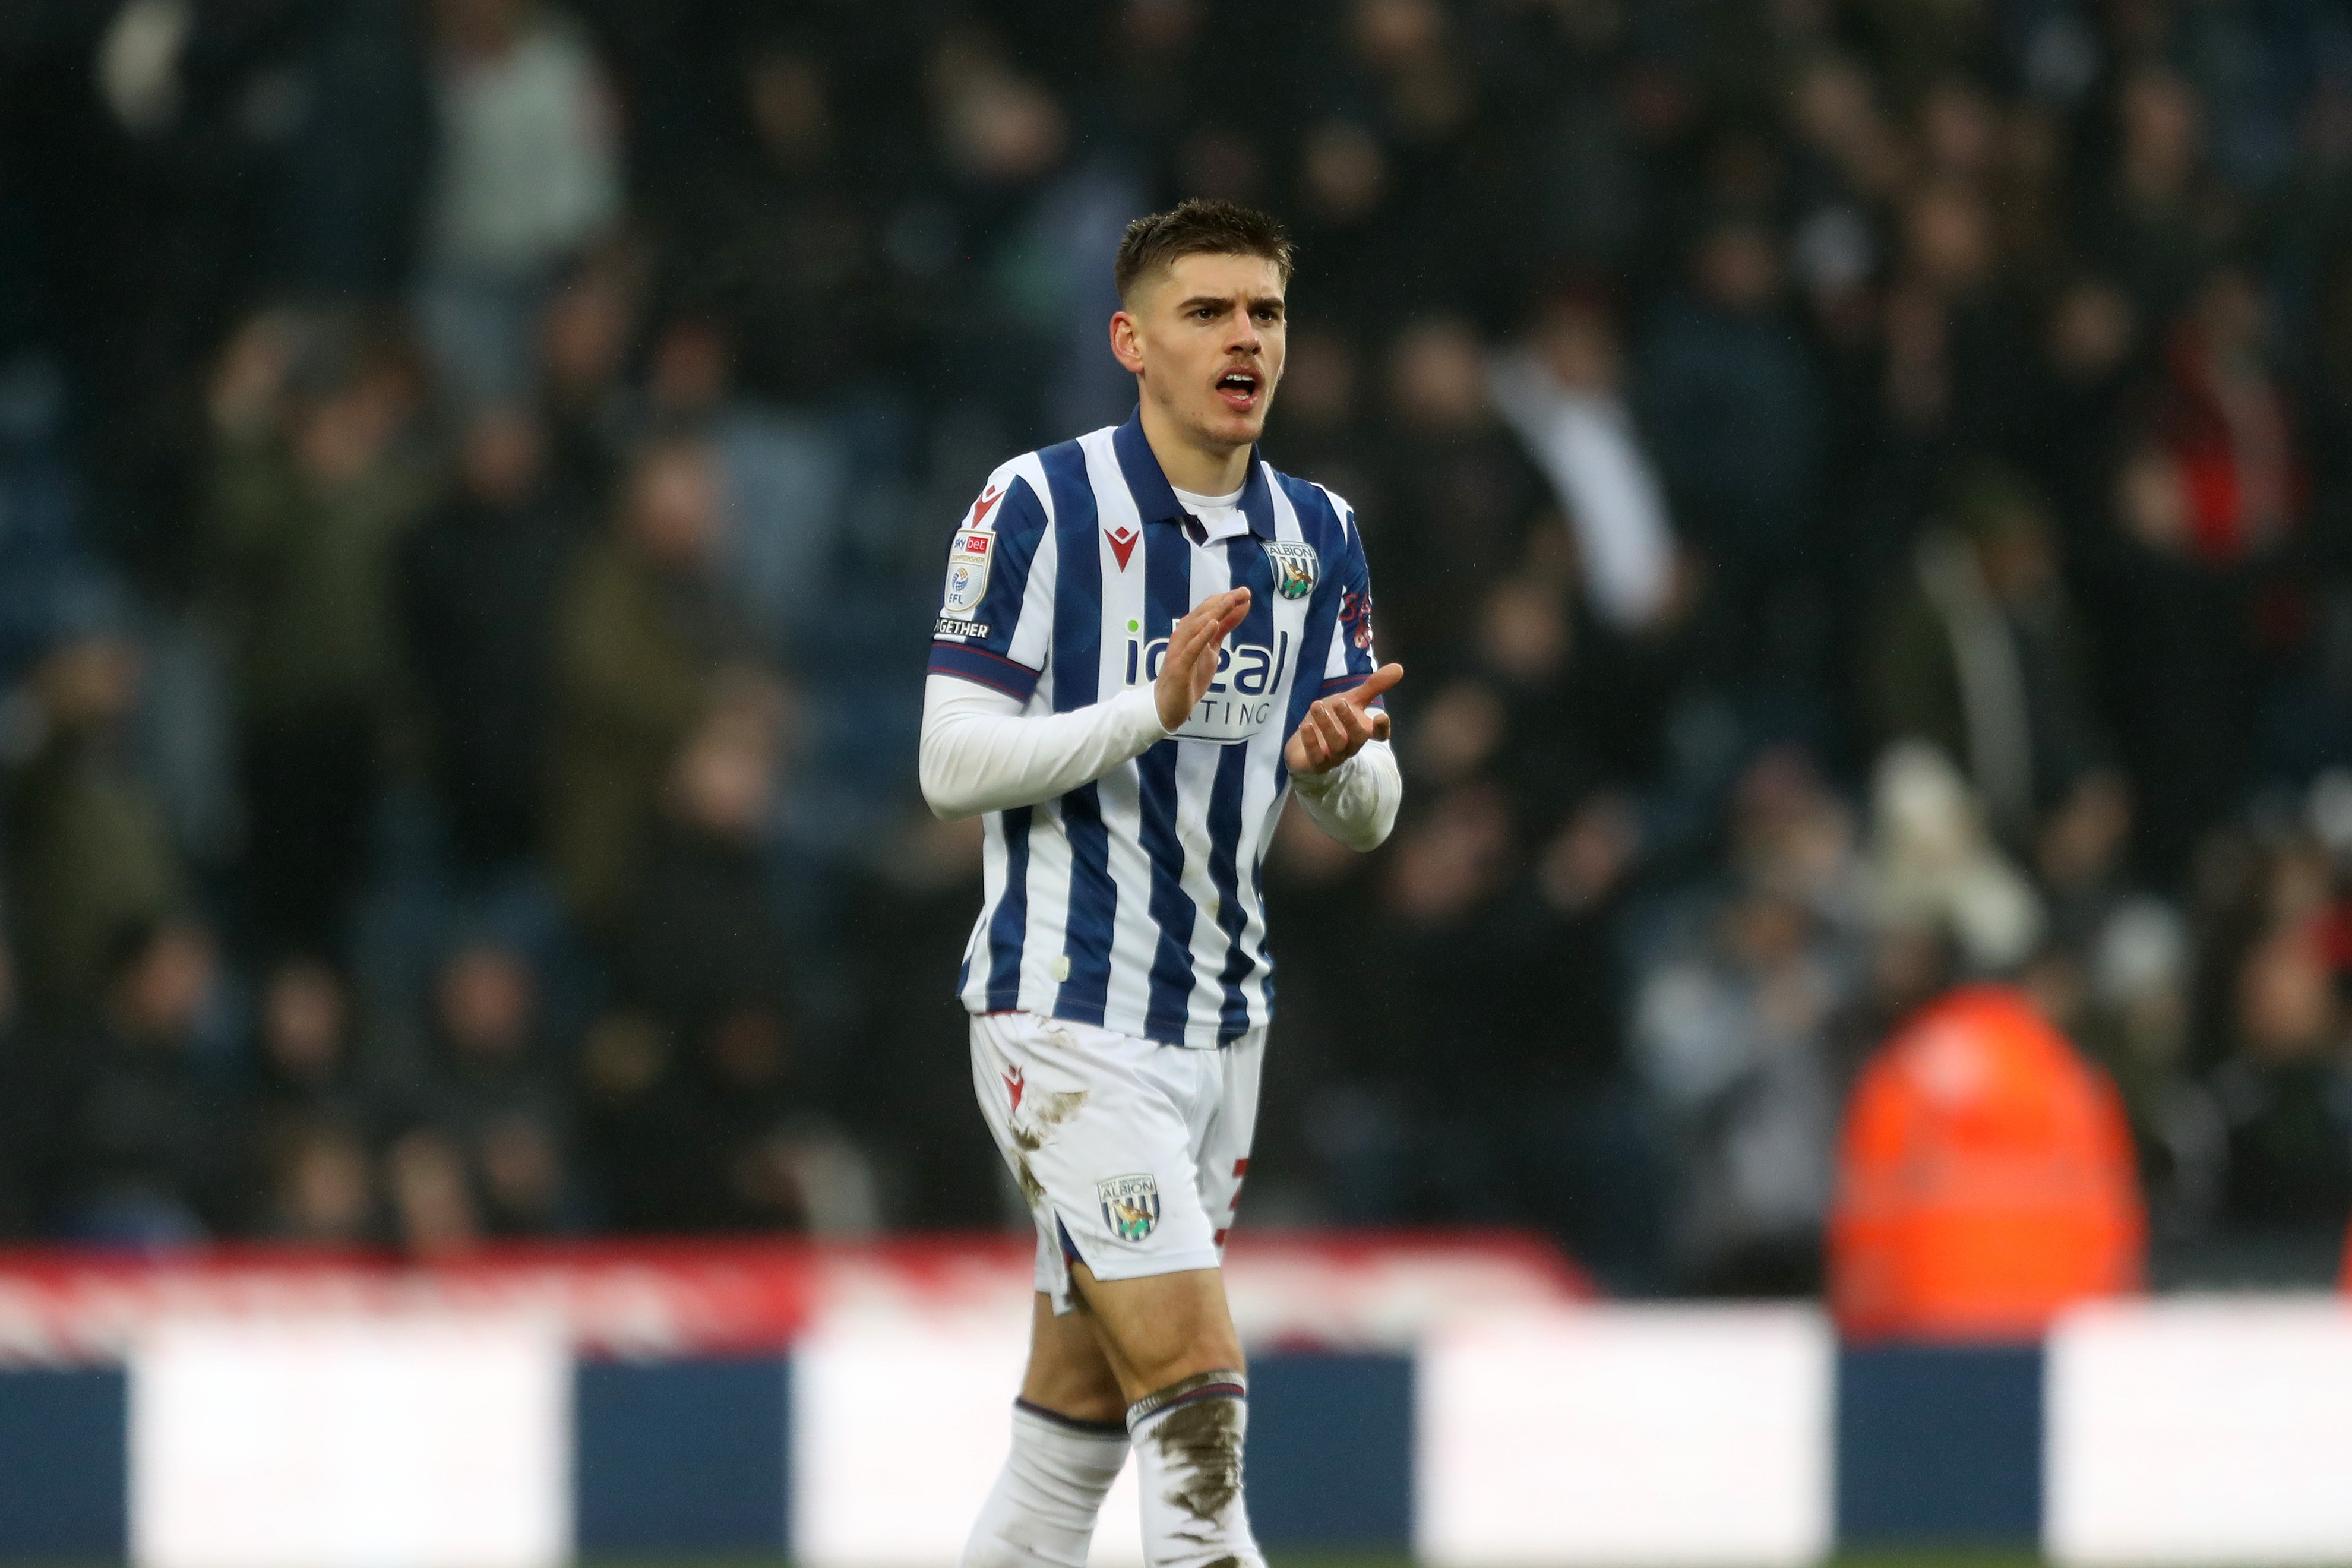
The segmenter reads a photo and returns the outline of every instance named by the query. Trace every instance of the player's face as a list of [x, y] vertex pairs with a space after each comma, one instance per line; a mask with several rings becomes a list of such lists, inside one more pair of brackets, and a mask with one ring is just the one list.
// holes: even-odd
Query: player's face
[[1161, 279], [1140, 290], [1133, 310], [1120, 312], [1130, 324], [1129, 331], [1114, 331], [1114, 345], [1128, 368], [1139, 372], [1143, 395], [1204, 445], [1234, 448], [1257, 441], [1284, 365], [1286, 338], [1283, 281], [1275, 264], [1267, 258], [1243, 255], [1193, 255], [1179, 258]]

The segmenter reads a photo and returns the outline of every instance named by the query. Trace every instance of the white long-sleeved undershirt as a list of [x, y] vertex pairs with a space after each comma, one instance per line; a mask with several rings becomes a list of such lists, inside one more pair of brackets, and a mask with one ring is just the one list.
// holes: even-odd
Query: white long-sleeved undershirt
[[[1171, 735], [1160, 721], [1152, 687], [1134, 686], [1089, 707], [1051, 715], [1024, 715], [1020, 700], [950, 675], [927, 677], [919, 774], [925, 797], [936, 816], [946, 820], [1042, 803], [1102, 776]], [[1375, 847], [1388, 837], [1402, 801], [1402, 777], [1388, 742], [1374, 741], [1339, 767], [1319, 775], [1292, 775], [1299, 800], [1311, 819], [1336, 841], [1360, 851]]]

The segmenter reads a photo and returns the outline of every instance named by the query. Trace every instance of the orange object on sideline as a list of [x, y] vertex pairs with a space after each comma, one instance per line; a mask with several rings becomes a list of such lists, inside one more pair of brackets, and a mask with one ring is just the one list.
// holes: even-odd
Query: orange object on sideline
[[1849, 1100], [1841, 1137], [1838, 1194], [1829, 1233], [1832, 1309], [1848, 1336], [1944, 1339], [2037, 1338], [2058, 1311], [2077, 1300], [2134, 1290], [2143, 1279], [2146, 1226], [2128, 1126], [2116, 1089], [2014, 987], [1978, 984], [1956, 990], [1916, 1016], [1870, 1060]]

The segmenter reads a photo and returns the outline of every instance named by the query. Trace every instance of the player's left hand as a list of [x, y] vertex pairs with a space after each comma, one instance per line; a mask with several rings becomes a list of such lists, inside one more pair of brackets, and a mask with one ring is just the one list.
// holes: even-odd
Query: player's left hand
[[1285, 762], [1292, 775], [1318, 775], [1341, 765], [1373, 740], [1386, 741], [1391, 735], [1391, 719], [1385, 710], [1370, 706], [1373, 700], [1400, 681], [1404, 674], [1401, 664], [1391, 663], [1379, 668], [1360, 685], [1316, 701], [1286, 745]]

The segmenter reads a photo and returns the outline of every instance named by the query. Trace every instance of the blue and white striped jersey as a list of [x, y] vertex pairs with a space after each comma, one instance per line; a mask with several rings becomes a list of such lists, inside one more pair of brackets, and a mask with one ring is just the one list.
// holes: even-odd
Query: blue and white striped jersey
[[1176, 736], [1058, 799], [985, 816], [985, 902], [967, 949], [960, 994], [972, 1013], [1022, 1009], [1176, 1045], [1219, 1046], [1269, 1022], [1274, 992], [1261, 868], [1289, 787], [1283, 746], [1317, 698], [1360, 683], [1375, 669], [1368, 567], [1350, 509], [1324, 488], [1279, 474], [1255, 453], [1241, 503], [1250, 531], [1203, 546], [1188, 538], [1182, 510], [1141, 430], [1139, 417], [1012, 460], [996, 470], [955, 536], [929, 669], [977, 682], [1024, 700], [1030, 715], [1076, 710], [1156, 679], [1172, 624], [1205, 597], [1235, 585], [1253, 590], [1248, 616], [1220, 652], [1217, 681]]

